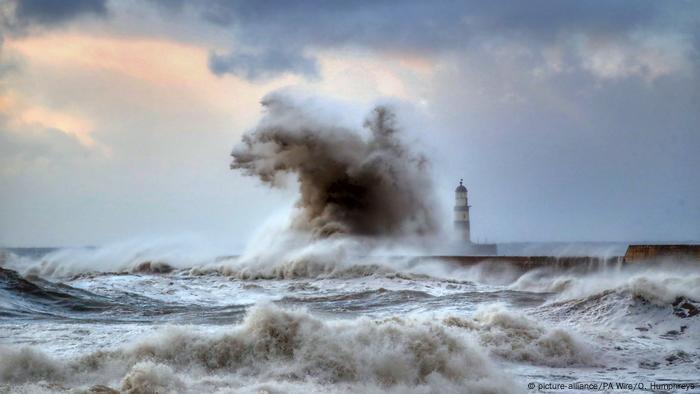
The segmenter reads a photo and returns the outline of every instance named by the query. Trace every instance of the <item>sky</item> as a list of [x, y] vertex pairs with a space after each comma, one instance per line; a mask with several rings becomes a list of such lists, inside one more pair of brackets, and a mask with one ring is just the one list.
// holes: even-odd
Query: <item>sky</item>
[[414, 146], [429, 158], [437, 211], [448, 227], [456, 183], [462, 177], [469, 190], [473, 240], [495, 242], [553, 241], [700, 242], [700, 2], [627, 0], [567, 2], [550, 0], [516, 1], [289, 1], [79, 0], [73, 1], [9, 0], [0, 2], [0, 246], [60, 246], [99, 245], [139, 237], [201, 237], [241, 248], [267, 218], [288, 211], [298, 195], [292, 183], [288, 189], [274, 189], [229, 168], [231, 149], [261, 117], [260, 101], [270, 92], [283, 91], [301, 95], [345, 126], [361, 128], [364, 115], [379, 102], [397, 107], [399, 122]]

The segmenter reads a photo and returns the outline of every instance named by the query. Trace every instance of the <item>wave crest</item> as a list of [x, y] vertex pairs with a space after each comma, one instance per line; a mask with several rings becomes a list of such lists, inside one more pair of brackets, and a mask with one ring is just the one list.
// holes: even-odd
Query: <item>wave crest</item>
[[378, 321], [363, 318], [347, 321], [323, 321], [302, 310], [284, 310], [271, 304], [260, 304], [251, 309], [241, 324], [224, 333], [206, 335], [183, 328], [171, 328], [136, 343], [114, 351], [93, 353], [64, 364], [28, 350], [14, 351], [31, 356], [22, 365], [40, 365], [32, 373], [22, 372], [11, 362], [3, 362], [0, 366], [0, 376], [12, 376], [14, 382], [29, 383], [38, 376], [47, 380], [62, 379], [84, 382], [87, 376], [104, 376], [98, 371], [122, 371], [122, 389], [136, 393], [149, 391], [143, 387], [164, 387], [172, 391], [197, 379], [176, 379], [183, 371], [192, 374], [232, 374], [242, 380], [285, 382], [315, 382], [322, 385], [339, 383], [363, 391], [369, 387], [395, 389], [404, 388], [432, 390], [438, 389], [456, 392], [476, 392], [505, 393], [513, 391], [510, 384], [503, 384], [503, 380], [510, 381], [494, 368], [488, 358], [481, 353], [480, 348], [460, 332], [442, 324], [421, 320], [395, 318]]
[[60, 364], [46, 356], [41, 352], [29, 347], [16, 348], [0, 347], [0, 381], [13, 383], [20, 382], [32, 382], [44, 380], [60, 380], [64, 378], [64, 371]]
[[453, 316], [449, 316], [444, 320], [445, 324], [463, 328], [473, 332], [477, 337], [481, 345], [488, 349], [493, 354], [504, 359], [554, 367], [561, 367], [577, 365], [591, 365], [593, 360], [592, 353], [588, 351], [581, 341], [568, 332], [560, 328], [550, 329], [521, 314], [509, 311], [499, 306], [490, 306], [481, 309], [476, 313], [472, 320], [468, 320]]
[[184, 384], [177, 376], [173, 369], [165, 365], [153, 363], [154, 362], [146, 361], [134, 365], [126, 376], [122, 379], [121, 389], [123, 393], [130, 394], [145, 394], [154, 393], [183, 392], [185, 388]]
[[700, 270], [697, 265], [684, 265], [668, 262], [661, 267], [647, 264], [637, 264], [615, 269], [604, 269], [585, 273], [564, 271], [560, 272], [543, 269], [534, 270], [524, 274], [510, 285], [511, 289], [521, 291], [556, 293], [555, 301], [566, 301], [585, 298], [611, 291], [636, 298], [640, 298], [659, 306], [666, 306], [672, 303], [680, 297], [692, 300], [700, 300]]

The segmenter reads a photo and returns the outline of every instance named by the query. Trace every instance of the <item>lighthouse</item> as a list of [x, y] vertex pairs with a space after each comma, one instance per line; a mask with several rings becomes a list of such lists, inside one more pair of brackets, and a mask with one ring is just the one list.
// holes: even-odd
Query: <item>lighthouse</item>
[[467, 193], [468, 193], [467, 188], [463, 185], [463, 181], [461, 178], [459, 185], [455, 190], [454, 224], [460, 241], [471, 243], [470, 234], [470, 223], [468, 198]]
[[473, 243], [471, 240], [470, 217], [470, 206], [468, 202], [468, 189], [463, 185], [463, 181], [461, 178], [459, 184], [455, 190], [454, 223], [456, 236], [453, 240], [451, 248], [452, 252], [458, 255], [498, 255], [497, 244], [479, 243]]

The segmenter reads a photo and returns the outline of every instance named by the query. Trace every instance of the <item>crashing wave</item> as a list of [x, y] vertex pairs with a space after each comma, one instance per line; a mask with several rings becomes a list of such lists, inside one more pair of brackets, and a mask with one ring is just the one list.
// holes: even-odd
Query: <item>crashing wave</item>
[[149, 387], [153, 390], [195, 392], [204, 389], [202, 376], [221, 376], [233, 374], [240, 382], [274, 382], [278, 384], [306, 382], [351, 391], [367, 391], [428, 392], [438, 389], [442, 392], [511, 393], [513, 385], [489, 361], [471, 341], [457, 330], [438, 323], [395, 318], [379, 321], [364, 318], [348, 321], [328, 321], [320, 320], [303, 311], [284, 310], [270, 304], [261, 304], [250, 310], [243, 323], [223, 333], [207, 335], [184, 328], [169, 328], [154, 336], [113, 351], [97, 352], [68, 361], [55, 360], [38, 351], [26, 348], [1, 350], [0, 373], [2, 380], [16, 385], [31, 384], [38, 380], [53, 382], [67, 388], [96, 383], [95, 379], [111, 376], [109, 381], [96, 382], [109, 386], [119, 383], [122, 390], [129, 392], [154, 392], [142, 388]]
[[668, 262], [663, 265], [637, 264], [614, 269], [603, 269], [584, 273], [567, 271], [553, 271], [545, 269], [532, 270], [519, 277], [509, 288], [520, 291], [545, 292], [557, 293], [556, 301], [564, 301], [584, 298], [609, 291], [629, 294], [634, 297], [638, 297], [660, 306], [667, 305], [673, 302], [679, 297], [683, 297], [693, 300], [700, 300], [700, 268], [696, 265], [685, 265]]
[[577, 366], [593, 365], [593, 354], [582, 341], [563, 329], [559, 328], [550, 329], [521, 314], [510, 311], [498, 305], [492, 305], [478, 310], [472, 319], [465, 319], [454, 316], [450, 316], [444, 319], [445, 324], [466, 329], [475, 334], [481, 345], [486, 348], [494, 355], [507, 360], [554, 367]]
[[15, 270], [26, 276], [30, 275], [52, 279], [111, 273], [163, 274], [195, 266], [199, 266], [216, 262], [219, 257], [227, 254], [223, 250], [199, 241], [175, 239], [140, 240], [136, 239], [97, 247], [66, 248], [51, 250], [39, 255], [25, 256], [10, 254], [5, 256], [0, 265], [5, 268]]

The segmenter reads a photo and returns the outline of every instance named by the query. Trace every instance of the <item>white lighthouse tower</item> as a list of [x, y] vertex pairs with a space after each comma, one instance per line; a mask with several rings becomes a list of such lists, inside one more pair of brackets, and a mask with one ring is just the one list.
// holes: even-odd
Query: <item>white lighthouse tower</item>
[[470, 234], [470, 223], [468, 199], [467, 192], [468, 194], [467, 188], [463, 185], [463, 181], [461, 178], [459, 185], [455, 191], [454, 223], [460, 241], [468, 243], [471, 243]]

